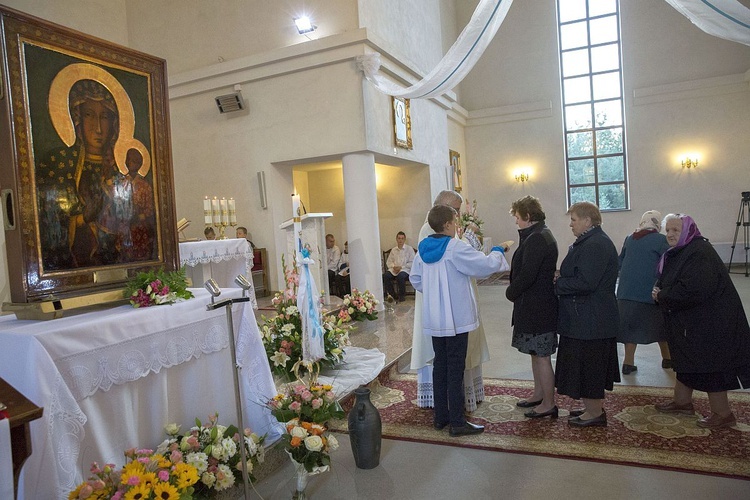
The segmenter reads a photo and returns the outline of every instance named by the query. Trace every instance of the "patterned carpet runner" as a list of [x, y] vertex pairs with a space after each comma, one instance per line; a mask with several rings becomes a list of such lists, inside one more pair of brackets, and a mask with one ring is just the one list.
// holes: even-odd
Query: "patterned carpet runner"
[[[432, 410], [416, 407], [416, 375], [400, 374], [392, 370], [371, 384], [371, 399], [380, 412], [383, 425], [383, 437], [482, 449], [597, 461], [727, 476], [750, 480], [750, 393], [730, 392], [730, 402], [738, 422], [734, 427], [714, 430], [702, 429], [696, 425], [697, 418], [711, 413], [705, 393], [695, 393], [696, 416], [661, 414], [655, 410], [653, 404], [671, 400], [671, 388], [616, 386], [612, 393], [608, 393], [604, 403], [609, 425], [605, 428], [570, 428], [567, 424], [568, 409], [580, 407], [579, 403], [566, 397], [559, 397], [560, 418], [556, 420], [548, 418], [533, 420], [523, 417], [524, 409], [516, 407], [516, 402], [532, 395], [534, 384], [530, 381], [485, 379], [485, 400], [469, 418], [474, 423], [485, 425], [484, 434], [457, 438], [450, 437], [446, 429], [437, 432], [432, 425]], [[331, 422], [333, 430], [347, 432], [347, 420]]]

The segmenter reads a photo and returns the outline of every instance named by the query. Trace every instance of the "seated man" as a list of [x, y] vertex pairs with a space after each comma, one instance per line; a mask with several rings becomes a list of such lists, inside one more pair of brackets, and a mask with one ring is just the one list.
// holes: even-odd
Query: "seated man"
[[329, 287], [332, 294], [337, 295], [337, 294], [343, 297], [343, 293], [338, 289], [338, 285], [337, 272], [338, 272], [341, 253], [339, 249], [335, 244], [335, 237], [330, 233], [326, 235], [326, 256], [328, 273]]
[[342, 254], [341, 254], [337, 279], [342, 289], [343, 294], [351, 294], [350, 272], [349, 265], [348, 244], [347, 240], [344, 245], [344, 250]]
[[213, 227], [209, 226], [204, 229], [204, 235], [207, 241], [208, 240], [214, 240], [216, 239], [216, 235], [214, 230]]
[[[405, 232], [399, 231], [396, 238], [397, 246], [391, 249], [386, 265], [387, 269], [383, 276], [384, 292], [402, 303], [405, 299], [405, 284], [408, 278], [415, 255], [414, 249], [410, 246], [405, 244], [406, 239]], [[398, 284], [398, 296], [394, 291], [393, 282], [395, 278]]]
[[242, 238], [247, 240], [250, 245], [252, 249], [255, 249], [255, 245], [253, 243], [250, 239], [250, 236], [248, 235], [247, 228], [242, 226], [238, 226], [236, 229], [236, 238], [238, 239]]

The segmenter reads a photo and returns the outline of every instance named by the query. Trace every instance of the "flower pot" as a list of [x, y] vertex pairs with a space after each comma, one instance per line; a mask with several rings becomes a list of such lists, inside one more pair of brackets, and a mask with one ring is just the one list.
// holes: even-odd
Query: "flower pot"
[[362, 387], [354, 391], [356, 399], [354, 405], [348, 414], [348, 428], [352, 450], [357, 468], [372, 469], [379, 465], [380, 452], [381, 448], [382, 427], [381, 418], [377, 409], [370, 400], [370, 389]]

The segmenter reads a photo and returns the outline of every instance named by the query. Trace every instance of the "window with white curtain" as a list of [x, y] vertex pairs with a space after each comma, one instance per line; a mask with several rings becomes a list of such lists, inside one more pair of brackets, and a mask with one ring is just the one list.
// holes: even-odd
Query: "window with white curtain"
[[587, 201], [597, 204], [601, 210], [628, 210], [628, 189], [620, 39], [619, 0], [557, 0], [560, 59], [567, 188], [568, 205], [581, 201]]

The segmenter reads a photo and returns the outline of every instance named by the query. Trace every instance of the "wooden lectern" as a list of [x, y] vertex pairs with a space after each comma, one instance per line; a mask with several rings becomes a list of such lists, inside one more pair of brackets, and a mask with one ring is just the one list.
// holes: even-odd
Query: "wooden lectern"
[[[311, 257], [317, 264], [309, 269], [319, 289], [324, 291], [324, 304], [330, 304], [330, 290], [328, 279], [325, 239], [326, 234], [325, 225], [325, 219], [332, 217], [333, 213], [310, 213], [301, 216], [302, 236], [302, 245], [310, 245]], [[294, 227], [293, 220], [290, 219], [278, 226], [286, 231], [286, 242], [285, 261], [289, 264], [294, 263], [295, 249]]]
[[0, 400], [7, 408], [10, 422], [11, 448], [13, 467], [14, 490], [17, 495], [19, 475], [23, 464], [31, 454], [31, 439], [29, 427], [31, 421], [41, 418], [43, 412], [43, 408], [38, 407], [31, 402], [4, 380], [0, 377]]

